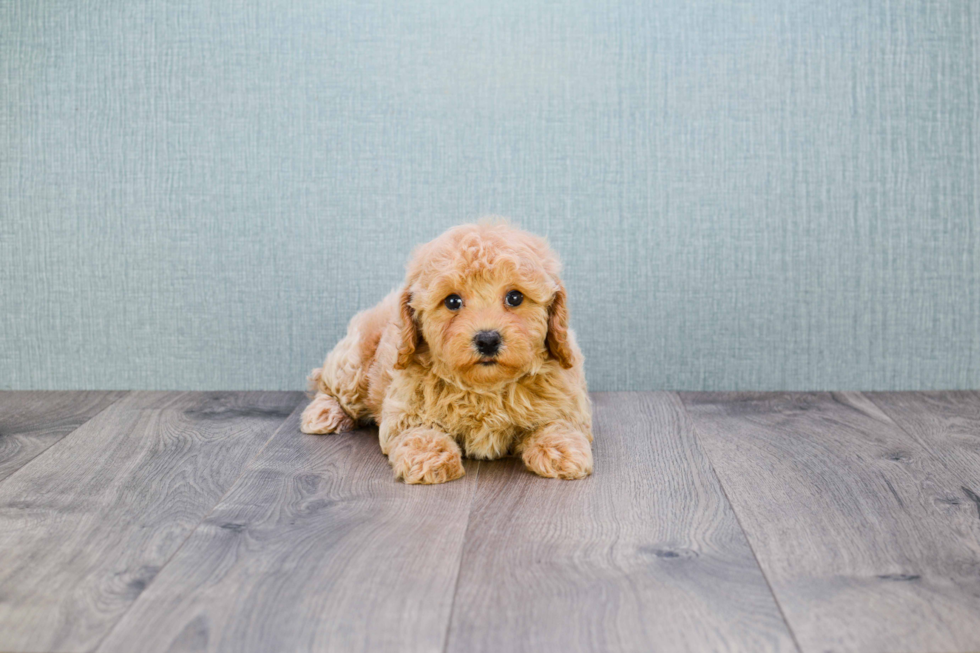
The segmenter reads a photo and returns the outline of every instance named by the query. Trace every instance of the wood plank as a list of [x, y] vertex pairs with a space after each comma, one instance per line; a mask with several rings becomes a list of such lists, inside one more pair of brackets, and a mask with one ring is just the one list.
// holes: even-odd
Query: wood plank
[[380, 452], [376, 430], [325, 436], [308, 436], [299, 432], [299, 415], [294, 415], [192, 536], [101, 646], [100, 652], [225, 651], [237, 653], [283, 651], [439, 651], [444, 643], [467, 519], [480, 463], [466, 461], [467, 476], [440, 486], [409, 486], [396, 482], [386, 459]]
[[126, 394], [125, 392], [89, 391], [2, 391], [0, 395], [0, 482]]
[[958, 493], [960, 481], [866, 397], [858, 393], [778, 394], [682, 394], [702, 441], [790, 625], [803, 651], [960, 651], [980, 649], [980, 524], [971, 506], [949, 504], [948, 498]]
[[741, 530], [698, 443], [678, 397], [665, 393], [595, 394], [595, 474], [588, 479], [571, 482], [541, 479], [523, 470], [518, 461], [484, 464], [468, 531], [447, 650], [467, 653], [477, 651], [793, 651], [795, 645]]
[[938, 391], [934, 392], [906, 392], [868, 393], [869, 398], [893, 419], [899, 426], [947, 467], [960, 483], [959, 492], [944, 499], [950, 505], [964, 504], [973, 507], [980, 519], [980, 392], [970, 391]]
[[302, 400], [301, 393], [178, 393], [138, 392], [118, 401], [0, 484], [0, 651], [88, 651], [95, 647], [231, 485], [245, 466]]

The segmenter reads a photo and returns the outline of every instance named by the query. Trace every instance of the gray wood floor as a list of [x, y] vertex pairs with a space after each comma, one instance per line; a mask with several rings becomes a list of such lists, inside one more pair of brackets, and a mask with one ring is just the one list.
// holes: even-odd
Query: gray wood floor
[[297, 425], [305, 399], [299, 393], [0, 392], [0, 652], [65, 651], [801, 651], [980, 651], [980, 394], [973, 392], [907, 393], [601, 393], [595, 395], [596, 473], [585, 481], [540, 480], [515, 461], [467, 462], [467, 476], [446, 486], [420, 487], [395, 483], [372, 430], [322, 437], [301, 435]]

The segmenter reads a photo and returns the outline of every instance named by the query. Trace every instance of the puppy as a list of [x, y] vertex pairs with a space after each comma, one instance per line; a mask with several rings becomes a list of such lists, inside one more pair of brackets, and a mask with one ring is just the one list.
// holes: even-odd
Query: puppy
[[312, 434], [343, 432], [373, 420], [379, 427], [380, 444], [398, 479], [414, 484], [444, 483], [464, 476], [462, 457], [493, 459], [512, 454], [520, 455], [527, 469], [547, 478], [580, 479], [593, 470], [591, 412], [581, 354], [569, 325], [565, 290], [559, 277], [560, 261], [543, 239], [503, 223], [458, 226], [413, 251], [404, 284], [374, 307], [353, 316], [345, 336], [310, 377], [313, 399], [302, 415], [301, 431]]

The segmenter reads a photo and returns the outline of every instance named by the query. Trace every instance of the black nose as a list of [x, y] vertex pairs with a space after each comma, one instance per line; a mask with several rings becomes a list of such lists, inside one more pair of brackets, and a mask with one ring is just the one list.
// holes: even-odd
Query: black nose
[[502, 339], [498, 331], [480, 331], [474, 336], [473, 340], [474, 344], [481, 355], [486, 356], [494, 356], [498, 353]]

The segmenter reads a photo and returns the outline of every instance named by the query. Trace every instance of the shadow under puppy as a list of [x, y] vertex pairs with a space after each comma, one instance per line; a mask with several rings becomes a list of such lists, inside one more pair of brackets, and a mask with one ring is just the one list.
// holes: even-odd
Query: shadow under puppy
[[309, 378], [315, 396], [303, 413], [301, 427], [304, 433], [322, 434], [346, 431], [372, 420], [378, 424], [381, 446], [398, 478], [408, 483], [444, 483], [464, 476], [462, 456], [488, 460], [511, 454], [519, 455], [528, 469], [542, 476], [577, 480], [593, 472], [591, 414], [581, 354], [569, 325], [565, 290], [559, 277], [560, 262], [545, 240], [504, 223], [456, 226], [413, 252], [403, 287], [390, 293], [381, 303], [352, 317], [347, 333]]

